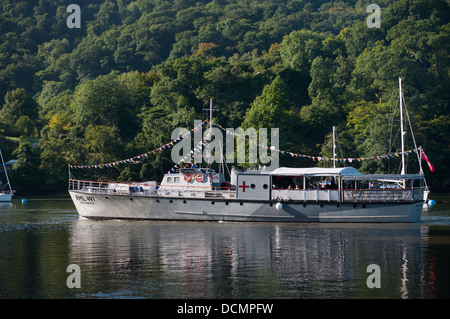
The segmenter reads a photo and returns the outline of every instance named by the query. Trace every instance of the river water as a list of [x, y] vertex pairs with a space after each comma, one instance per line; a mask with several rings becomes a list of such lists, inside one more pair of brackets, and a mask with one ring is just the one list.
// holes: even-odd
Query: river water
[[[217, 299], [239, 299], [243, 298], [276, 299], [386, 298], [391, 299], [433, 299], [450, 298], [450, 194], [431, 194], [436, 203], [433, 207], [425, 208], [421, 224], [316, 224], [176, 222], [97, 220], [80, 219], [68, 196], [29, 198], [25, 205], [19, 198], [0, 206], [0, 298], [88, 298]], [[78, 265], [78, 270], [68, 269], [68, 265]], [[379, 270], [372, 270], [369, 265], [376, 265]], [[369, 282], [379, 284], [369, 289]]]

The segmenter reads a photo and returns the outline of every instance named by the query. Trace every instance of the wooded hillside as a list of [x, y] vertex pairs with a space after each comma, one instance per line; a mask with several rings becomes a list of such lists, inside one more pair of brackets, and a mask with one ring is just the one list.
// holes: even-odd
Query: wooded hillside
[[[435, 174], [423, 163], [428, 182], [434, 190], [448, 190], [450, 186], [450, 120], [449, 116], [450, 84], [450, 6], [447, 0], [424, 0], [376, 1], [381, 8], [381, 28], [369, 28], [367, 6], [373, 1], [235, 0], [116, 0], [71, 1], [81, 8], [81, 28], [68, 28], [68, 1], [56, 0], [21, 1], [0, 0], [0, 146], [6, 159], [17, 158], [12, 179], [13, 187], [25, 189], [56, 190], [67, 188], [67, 165], [92, 165], [117, 161], [147, 152], [171, 141], [171, 131], [177, 127], [192, 128], [194, 121], [208, 118], [204, 110], [211, 97], [218, 112], [214, 114], [215, 121], [225, 127], [280, 127], [280, 149], [298, 154], [331, 158], [331, 130], [336, 125], [340, 144], [339, 157], [370, 159], [341, 163], [371, 173], [399, 173], [399, 157], [376, 157], [400, 151], [398, 96], [398, 77], [403, 79], [403, 91], [417, 143], [422, 146], [436, 168]], [[138, 165], [119, 165], [112, 168], [82, 169], [73, 172], [77, 178], [136, 180], [157, 180], [173, 166], [169, 152], [156, 152]], [[331, 162], [280, 155], [280, 165], [307, 166], [331, 166]], [[413, 154], [408, 156], [408, 172], [418, 172], [417, 157]], [[414, 148], [409, 133], [406, 149]]]

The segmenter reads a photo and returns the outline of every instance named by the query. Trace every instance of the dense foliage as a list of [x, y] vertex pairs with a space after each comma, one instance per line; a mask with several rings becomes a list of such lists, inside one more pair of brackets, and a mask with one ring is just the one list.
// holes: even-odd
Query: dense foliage
[[[15, 186], [53, 190], [66, 188], [68, 163], [82, 165], [112, 162], [146, 152], [171, 141], [171, 131], [177, 127], [193, 128], [194, 119], [206, 119], [205, 110], [211, 97], [217, 110], [214, 119], [224, 127], [280, 127], [281, 149], [297, 153], [331, 157], [331, 128], [336, 125], [343, 157], [374, 156], [399, 151], [398, 78], [403, 77], [403, 90], [417, 142], [423, 147], [437, 169], [437, 173], [431, 175], [424, 164], [429, 183], [436, 189], [450, 188], [450, 121], [449, 117], [450, 83], [450, 5], [446, 0], [380, 0], [376, 2], [381, 8], [381, 28], [369, 28], [366, 23], [369, 1], [241, 0], [104, 0], [78, 1], [81, 11], [81, 28], [70, 28], [66, 25], [68, 1], [58, 0], [18, 1], [0, 0], [0, 145], [6, 159], [17, 158], [12, 179]], [[79, 170], [73, 173], [78, 177], [130, 180], [157, 179], [174, 165], [168, 152], [158, 152], [139, 164], [105, 169]], [[350, 163], [359, 169], [368, 172], [398, 172], [399, 158], [391, 158]], [[280, 156], [281, 165], [318, 165], [310, 160]], [[412, 172], [417, 172], [417, 159], [413, 154], [407, 163]], [[407, 149], [414, 148], [409, 134]]]

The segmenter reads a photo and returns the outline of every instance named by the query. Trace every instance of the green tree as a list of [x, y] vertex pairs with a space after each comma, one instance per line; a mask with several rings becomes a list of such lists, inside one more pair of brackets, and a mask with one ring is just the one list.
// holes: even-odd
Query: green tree
[[18, 147], [14, 150], [12, 154], [18, 160], [12, 166], [14, 174], [13, 176], [15, 184], [20, 186], [28, 190], [30, 190], [41, 181], [41, 178], [39, 168], [40, 162], [39, 149], [33, 146], [21, 136]]
[[306, 30], [299, 31], [293, 31], [288, 35], [283, 38], [280, 47], [280, 54], [284, 65], [303, 74], [309, 74], [310, 68], [314, 58], [322, 54], [322, 42], [326, 37], [322, 34]]
[[119, 159], [123, 156], [123, 147], [118, 131], [115, 127], [105, 126], [94, 126], [90, 125], [86, 130], [85, 137], [86, 142], [85, 146], [89, 154], [89, 158], [88, 162], [94, 164], [101, 164], [115, 161]]
[[[6, 128], [10, 132], [14, 134], [17, 133], [22, 134], [26, 132], [22, 131], [17, 131], [17, 129], [33, 130], [29, 127], [35, 125], [38, 115], [38, 105], [34, 99], [22, 88], [18, 88], [7, 93], [5, 97], [5, 102], [2, 109], [0, 111], [0, 121]], [[22, 117], [22, 125], [15, 126], [17, 121]], [[27, 120], [22, 116], [25, 116], [29, 119]], [[27, 123], [25, 124], [25, 119]]]
[[266, 128], [283, 127], [293, 120], [287, 116], [293, 104], [289, 98], [289, 92], [288, 88], [283, 80], [279, 75], [271, 83], [265, 86], [261, 95], [256, 98], [251, 107], [247, 111], [242, 126], [245, 129], [250, 127], [261, 128]]
[[139, 129], [137, 114], [141, 106], [134, 103], [135, 98], [127, 87], [121, 84], [117, 77], [112, 74], [107, 76], [101, 76], [93, 80], [81, 84], [75, 91], [71, 105], [74, 113], [73, 121], [77, 124], [84, 128], [90, 125], [99, 126], [113, 126], [117, 128], [119, 133], [122, 138], [131, 138]]
[[[283, 79], [279, 75], [270, 83], [265, 86], [261, 95], [256, 98], [248, 110], [242, 123], [242, 128], [247, 129], [253, 127], [258, 132], [258, 128], [267, 128], [267, 133], [270, 134], [271, 129], [279, 128], [279, 144], [280, 149], [297, 151], [304, 145], [303, 134], [304, 133], [301, 121], [298, 115], [298, 110], [294, 105], [290, 97], [290, 92]], [[270, 138], [268, 135], [268, 142], [271, 143]]]

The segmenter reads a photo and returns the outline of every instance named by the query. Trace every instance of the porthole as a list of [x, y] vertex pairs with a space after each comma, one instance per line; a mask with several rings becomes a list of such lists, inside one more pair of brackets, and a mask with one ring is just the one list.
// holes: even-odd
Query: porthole
[[211, 201], [211, 204], [214, 205], [216, 203], [213, 201]]
[[273, 203], [270, 203], [269, 206], [272, 207], [273, 205]]
[[308, 205], [305, 203], [304, 202], [303, 207], [306, 207]]
[[110, 199], [107, 197], [105, 197], [105, 199]]
[[130, 198], [130, 201], [133, 201], [133, 198]]
[[225, 205], [229, 205], [229, 202], [227, 201], [226, 200]]
[[251, 184], [250, 187], [251, 189], [255, 189], [256, 188], [255, 184]]
[[338, 207], [339, 209], [340, 205], [339, 203], [335, 205], [337, 206], [335, 207]]
[[183, 200], [183, 203], [186, 204], [188, 202], [185, 200]]
[[173, 203], [173, 200], [171, 198], [169, 202], [172, 203]]
[[268, 189], [268, 185], [266, 184], [264, 184], [263, 187], [263, 189]]
[[320, 206], [322, 209], [324, 205], [323, 204], [322, 202], [320, 205]]
[[242, 207], [244, 203], [242, 202], [240, 202], [240, 204]]
[[161, 201], [158, 199], [156, 199], [156, 202], [159, 203]]

